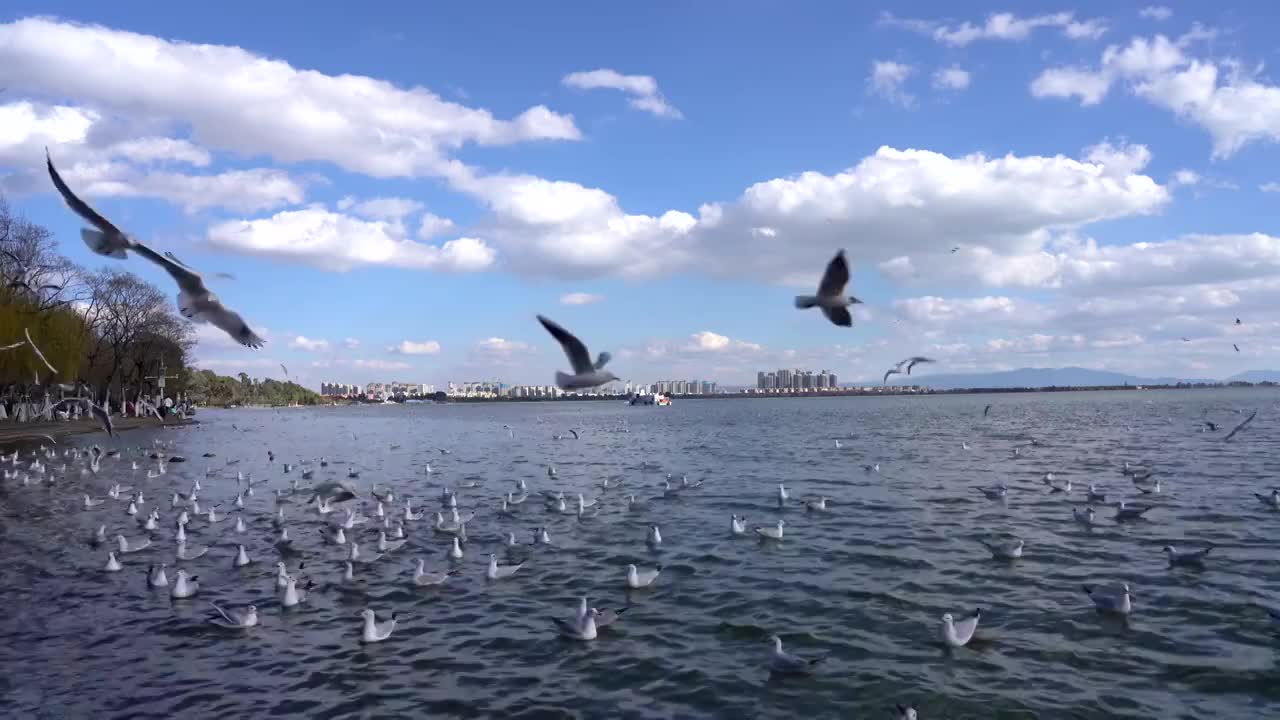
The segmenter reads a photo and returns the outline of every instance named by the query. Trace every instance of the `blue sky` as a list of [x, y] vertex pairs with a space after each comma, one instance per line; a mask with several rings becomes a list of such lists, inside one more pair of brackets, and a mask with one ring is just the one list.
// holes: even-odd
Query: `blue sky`
[[[774, 366], [828, 368], [848, 379], [875, 377], [900, 358], [920, 352], [940, 360], [930, 372], [1078, 365], [1149, 374], [1222, 377], [1243, 369], [1277, 367], [1280, 240], [1273, 236], [1280, 88], [1268, 72], [1278, 11], [1268, 4], [1134, 6], [1037, 3], [958, 10], [949, 2], [854, 7], [846, 3], [659, 3], [636, 9], [592, 5], [380, 4], [351, 13], [296, 2], [187, 7], [18, 1], [0, 17], [0, 186], [14, 207], [58, 233], [64, 253], [87, 266], [103, 264], [76, 239], [79, 222], [54, 196], [40, 165], [47, 144], [71, 185], [127, 230], [212, 275], [215, 292], [269, 338], [259, 352], [236, 347], [204, 325], [195, 358], [220, 372], [277, 375], [280, 361], [304, 382], [398, 380], [440, 383], [488, 378], [544, 384], [565, 361], [532, 316], [544, 312], [617, 359], [611, 369], [625, 379], [703, 378], [739, 384]], [[855, 268], [851, 290], [866, 301], [851, 331], [791, 306], [842, 246]], [[133, 258], [125, 266], [169, 289], [169, 278]]]

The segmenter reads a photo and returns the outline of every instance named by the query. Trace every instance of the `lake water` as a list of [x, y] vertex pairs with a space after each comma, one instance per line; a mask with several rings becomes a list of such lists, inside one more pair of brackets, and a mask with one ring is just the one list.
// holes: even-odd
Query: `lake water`
[[[129, 432], [116, 441], [125, 459], [104, 461], [96, 477], [72, 467], [49, 486], [5, 482], [0, 496], [1, 716], [20, 718], [186, 717], [891, 717], [894, 702], [915, 703], [922, 718], [1280, 718], [1280, 634], [1264, 607], [1280, 608], [1279, 517], [1252, 495], [1278, 484], [1277, 394], [1258, 390], [678, 402], [670, 408], [634, 408], [615, 402], [202, 411], [200, 428]], [[356, 588], [341, 586], [342, 549], [321, 542], [319, 514], [289, 505], [289, 528], [318, 587], [305, 606], [282, 612], [274, 591], [273, 489], [289, 487], [280, 463], [317, 460], [315, 482], [360, 469], [360, 486], [384, 485], [434, 511], [443, 485], [480, 484], [457, 492], [461, 508], [475, 513], [459, 575], [437, 590], [409, 586], [415, 557], [443, 570], [450, 541], [426, 520], [406, 523], [408, 545], [360, 570]], [[179, 602], [144, 582], [148, 562], [174, 562], [169, 495], [201, 478], [205, 500], [228, 504], [235, 496], [237, 470], [267, 481], [246, 504], [247, 534], [192, 519], [188, 542], [213, 548], [190, 565], [201, 578], [198, 598]], [[163, 514], [152, 548], [124, 557], [124, 572], [104, 573], [105, 552], [84, 542], [98, 525], [142, 537], [119, 501], [84, 510], [82, 492], [103, 498], [112, 481], [139, 486]], [[1157, 506], [1144, 522], [1116, 524], [1108, 507], [1089, 531], [1071, 520], [1092, 481], [1110, 494]], [[550, 617], [570, 618], [581, 594], [597, 607], [631, 607], [592, 644], [557, 638]], [[796, 655], [827, 658], [812, 677], [770, 677], [766, 639], [776, 632]], [[1127, 622], [1098, 615], [1080, 585], [1130, 583], [1136, 608]], [[941, 615], [984, 609], [975, 645], [948, 652], [939, 644]], [[600, 514], [585, 521], [545, 511], [537, 492], [546, 488], [601, 498]], [[486, 556], [514, 531], [527, 564], [510, 580], [485, 581]], [[257, 603], [262, 625], [242, 634], [206, 625], [211, 601], [234, 607]], [[359, 612], [366, 607], [401, 619], [390, 641], [362, 647]], [[1169, 569], [1161, 546], [1198, 547], [1216, 544], [1206, 570]], [[1124, 460], [1153, 466], [1163, 481], [1160, 495], [1141, 497], [1120, 470]], [[729, 536], [730, 515], [760, 526], [787, 520], [781, 544]], [[1013, 564], [994, 561], [977, 539], [1007, 534], [1025, 539], [1025, 556]], [[830, 513], [775, 509], [779, 482], [795, 496], [826, 495]], [[627, 563], [666, 568], [652, 589], [628, 592], [623, 584]], [[532, 493], [515, 520], [497, 517], [498, 500], [522, 477]], [[188, 459], [154, 480], [145, 477], [154, 440]], [[673, 500], [658, 500], [666, 473], [707, 482]], [[1041, 480], [1047, 470], [1075, 485], [1068, 495], [1051, 495]], [[989, 501], [972, 487], [1005, 482], [1007, 501]], [[244, 543], [257, 565], [233, 570], [234, 544]], [[657, 553], [644, 544], [649, 522], [660, 524], [664, 542]], [[555, 547], [530, 548], [533, 528], [546, 526]], [[1228, 444], [1225, 433], [1256, 408], [1256, 421]], [[626, 511], [626, 493], [652, 499], [647, 509]], [[366, 551], [376, 546], [376, 530], [356, 533]], [[600, 490], [605, 479], [625, 481], [621, 490]], [[1205, 418], [1224, 427], [1201, 433]], [[105, 436], [71, 439], [82, 447]]]

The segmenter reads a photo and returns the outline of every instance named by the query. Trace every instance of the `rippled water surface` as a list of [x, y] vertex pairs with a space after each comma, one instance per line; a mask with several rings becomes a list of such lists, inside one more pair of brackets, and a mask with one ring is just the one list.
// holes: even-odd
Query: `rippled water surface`
[[[804, 717], [890, 717], [894, 702], [915, 703], [922, 718], [1280, 718], [1280, 634], [1264, 608], [1280, 608], [1279, 516], [1252, 495], [1277, 484], [1277, 396], [1269, 390], [888, 398], [686, 401], [669, 408], [630, 408], [619, 402], [204, 411], [199, 428], [128, 432], [115, 442], [124, 459], [104, 461], [98, 475], [81, 475], [77, 460], [48, 485], [5, 480], [0, 500], [1, 701], [3, 717]], [[289, 528], [318, 587], [305, 605], [284, 612], [275, 597], [272, 490], [290, 487], [281, 463], [315, 463], [315, 482], [360, 470], [360, 487], [385, 486], [435, 511], [443, 485], [456, 486], [463, 512], [476, 512], [459, 575], [437, 590], [410, 586], [414, 558], [444, 570], [449, 539], [424, 519], [406, 523], [408, 545], [359, 570], [355, 587], [341, 584], [342, 549], [321, 543], [322, 517], [296, 503], [286, 506]], [[193, 518], [188, 541], [212, 550], [189, 565], [201, 580], [198, 598], [175, 601], [145, 585], [146, 565], [174, 563], [170, 495], [201, 479], [203, 499], [231, 507], [238, 471], [266, 481], [245, 504], [246, 535]], [[124, 572], [104, 573], [105, 551], [85, 543], [99, 523], [135, 539], [145, 535], [116, 500], [86, 511], [81, 494], [103, 497], [113, 481], [138, 486], [163, 514], [152, 548], [124, 557]], [[1091, 531], [1071, 521], [1091, 481], [1116, 497], [1154, 505], [1147, 521], [1117, 525], [1106, 507]], [[591, 644], [559, 639], [549, 618], [569, 618], [581, 594], [598, 607], [631, 607]], [[827, 658], [811, 678], [772, 678], [765, 666], [768, 636], [777, 633], [797, 655]], [[1130, 583], [1136, 607], [1128, 622], [1097, 615], [1080, 585]], [[984, 610], [975, 644], [950, 653], [938, 644], [941, 615]], [[246, 633], [226, 632], [206, 624], [211, 603], [259, 606], [262, 625]], [[585, 520], [544, 510], [540, 489], [600, 498], [600, 512]], [[359, 644], [360, 610], [401, 618], [393, 638], [376, 646]], [[728, 533], [732, 513], [760, 526], [786, 518], [785, 540], [766, 544]], [[1206, 570], [1169, 569], [1161, 546], [1199, 547], [1216, 545]], [[1160, 495], [1140, 495], [1120, 470], [1124, 460], [1153, 466], [1163, 481]], [[993, 561], [978, 538], [1023, 537], [1027, 553], [1013, 564]], [[830, 513], [776, 508], [779, 482], [795, 496], [826, 495]], [[626, 564], [665, 567], [653, 589], [628, 592], [624, 584]], [[497, 516], [498, 500], [522, 477], [532, 493], [514, 520]], [[487, 582], [487, 553], [528, 563], [511, 579]], [[148, 480], [153, 442], [189, 459]], [[707, 482], [668, 501], [660, 497], [666, 473]], [[1075, 485], [1067, 496], [1049, 494], [1041, 479], [1046, 470]], [[972, 488], [1004, 481], [1010, 488], [1007, 501], [989, 501]], [[649, 522], [660, 524], [664, 542], [656, 553], [643, 542]], [[1225, 432], [1256, 408], [1256, 422], [1227, 444]], [[244, 543], [256, 564], [233, 570], [236, 543]], [[532, 548], [532, 529], [546, 526], [555, 547]], [[367, 524], [355, 534], [367, 551], [377, 544]], [[649, 499], [647, 509], [627, 511], [626, 494]], [[502, 549], [507, 530], [521, 541], [513, 553]], [[1201, 433], [1205, 418], [1225, 427]]]

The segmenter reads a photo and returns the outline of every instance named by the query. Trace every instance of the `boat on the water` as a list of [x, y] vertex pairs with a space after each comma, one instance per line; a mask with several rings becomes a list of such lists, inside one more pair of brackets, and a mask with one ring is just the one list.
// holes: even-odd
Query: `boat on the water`
[[635, 393], [628, 401], [629, 405], [655, 406], [662, 407], [670, 406], [672, 402], [670, 396], [663, 393]]

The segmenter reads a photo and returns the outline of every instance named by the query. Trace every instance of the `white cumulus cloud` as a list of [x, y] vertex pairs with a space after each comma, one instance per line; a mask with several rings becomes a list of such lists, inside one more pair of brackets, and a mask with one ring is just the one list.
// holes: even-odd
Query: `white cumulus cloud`
[[438, 175], [450, 164], [449, 153], [464, 144], [501, 145], [534, 140], [575, 140], [581, 136], [571, 116], [560, 115], [539, 104], [506, 121], [491, 113], [452, 102], [423, 87], [402, 88], [385, 81], [353, 74], [333, 75], [305, 69], [234, 46], [189, 43], [95, 25], [71, 23], [40, 17], [0, 24], [0, 86], [9, 94], [76, 98], [77, 103], [95, 112], [186, 125], [193, 143], [245, 157], [268, 155], [278, 162], [327, 161], [349, 171], [377, 177], [414, 177]]
[[604, 300], [603, 295], [580, 292], [567, 293], [560, 297], [560, 303], [564, 305], [586, 305], [598, 303]]
[[968, 88], [971, 81], [971, 73], [957, 66], [952, 66], [938, 69], [933, 75], [932, 80], [933, 86], [939, 89], [960, 91]]
[[298, 335], [289, 342], [289, 348], [313, 352], [320, 351], [325, 351], [330, 348], [330, 344], [327, 340], [321, 339], [313, 339]]
[[915, 73], [915, 68], [910, 65], [891, 61], [873, 61], [871, 72], [868, 78], [868, 91], [890, 102], [909, 108], [914, 102], [914, 95], [905, 91], [904, 85], [910, 76]]
[[1160, 34], [1152, 38], [1135, 37], [1126, 45], [1112, 45], [1103, 52], [1099, 65], [1094, 69], [1071, 67], [1048, 68], [1032, 81], [1031, 92], [1037, 97], [1078, 98], [1083, 105], [1098, 104], [1116, 83], [1121, 83], [1136, 96], [1171, 112], [1208, 132], [1212, 140], [1214, 157], [1228, 157], [1252, 142], [1280, 142], [1280, 88], [1246, 70], [1236, 61], [1196, 57], [1188, 53], [1195, 42], [1212, 36], [1213, 32], [1197, 27], [1174, 41]]
[[879, 23], [884, 26], [900, 28], [928, 36], [942, 44], [954, 47], [963, 47], [980, 40], [1022, 41], [1030, 37], [1035, 30], [1043, 28], [1057, 28], [1066, 36], [1073, 39], [1096, 39], [1106, 32], [1106, 22], [1100, 18], [1077, 20], [1072, 12], [1062, 12], [1025, 17], [1006, 12], [991, 13], [981, 25], [966, 21], [958, 25], [949, 25], [941, 21], [920, 19], [899, 18], [888, 12], [882, 12]]
[[371, 221], [313, 206], [298, 210], [283, 211], [268, 218], [222, 222], [209, 228], [207, 238], [212, 245], [226, 250], [303, 262], [325, 270], [344, 271], [358, 266], [379, 265], [441, 271], [468, 272], [483, 270], [493, 264], [497, 253], [481, 239], [463, 237], [447, 241], [441, 245], [424, 244], [406, 237], [402, 224], [383, 220]]
[[439, 342], [433, 340], [421, 341], [416, 341], [404, 340], [398, 344], [388, 348], [388, 352], [407, 355], [431, 355], [438, 354], [441, 350], [441, 346]]
[[565, 86], [581, 90], [606, 89], [620, 90], [630, 96], [629, 103], [634, 108], [662, 117], [677, 119], [684, 117], [679, 110], [666, 101], [659, 90], [656, 79], [647, 75], [624, 75], [612, 69], [604, 68], [598, 70], [574, 72], [564, 76], [561, 81]]

